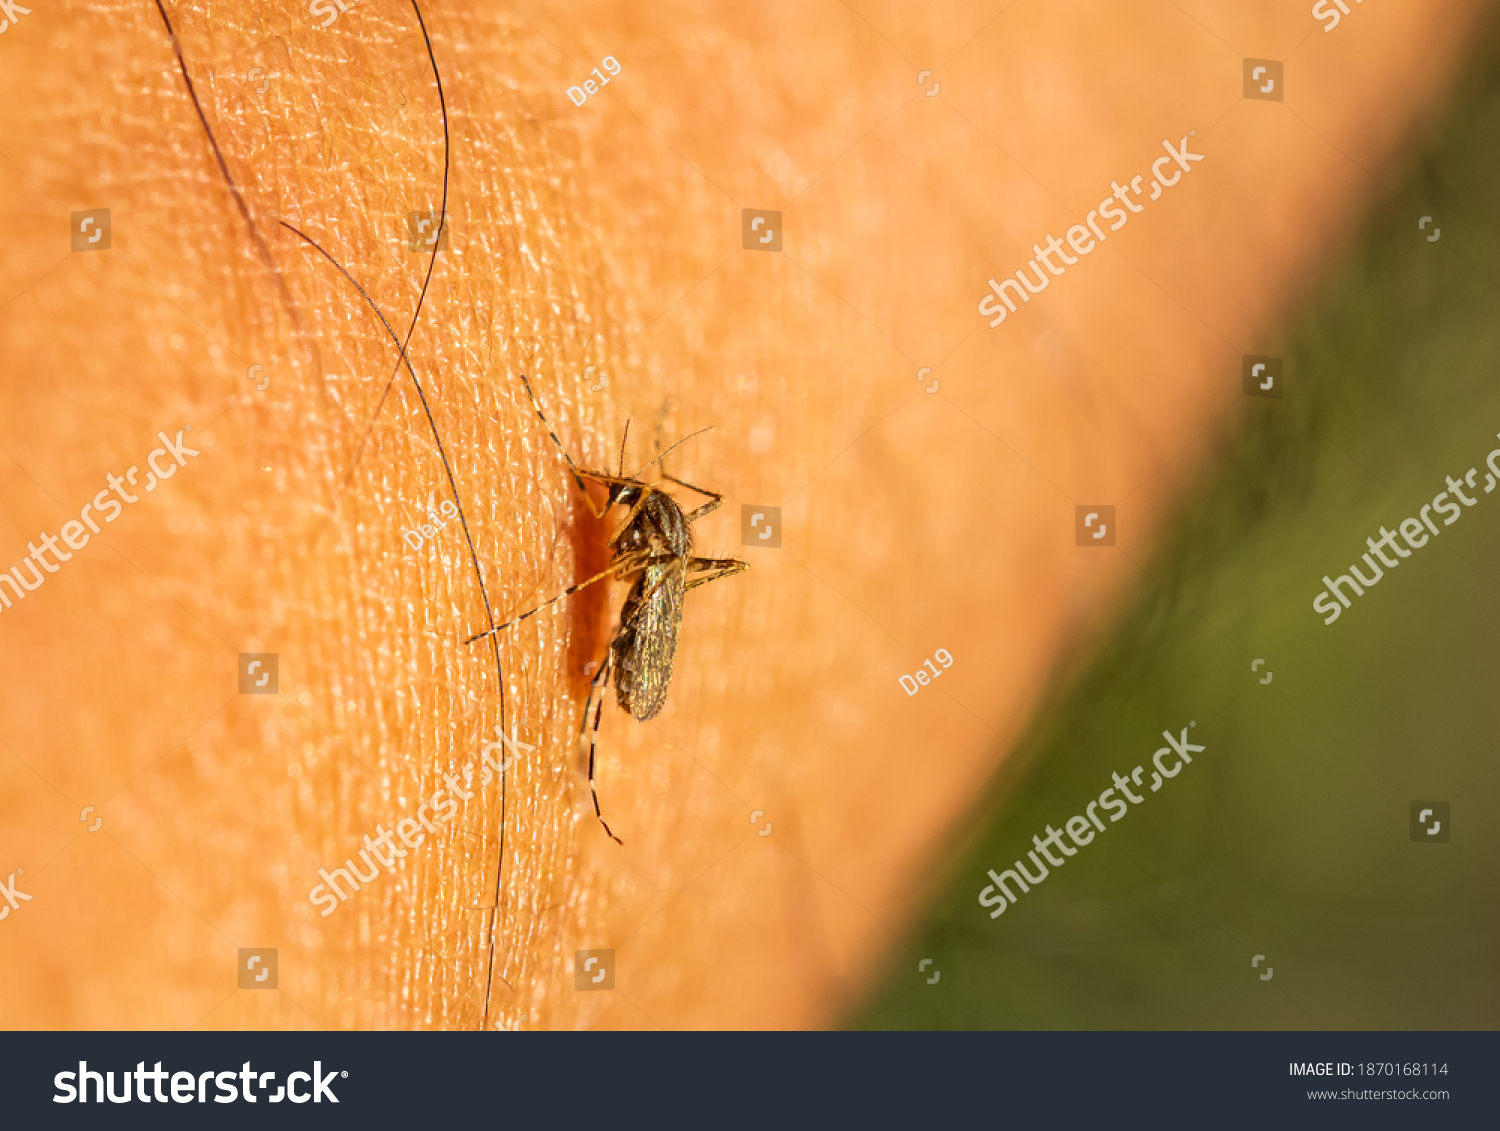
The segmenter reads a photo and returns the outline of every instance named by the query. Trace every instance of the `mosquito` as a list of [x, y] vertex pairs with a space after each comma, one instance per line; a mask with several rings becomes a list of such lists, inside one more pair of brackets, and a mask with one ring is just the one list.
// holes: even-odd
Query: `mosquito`
[[[589, 734], [589, 783], [596, 815], [608, 836], [622, 844], [602, 816], [595, 784], [596, 743], [609, 679], [613, 673], [618, 706], [640, 721], [653, 719], [665, 705], [672, 676], [685, 594], [694, 588], [749, 568], [747, 561], [694, 557], [691, 524], [720, 507], [726, 497], [671, 476], [662, 461], [673, 449], [709, 429], [702, 429], [675, 443], [628, 477], [623, 466], [629, 424], [622, 439], [619, 475], [581, 470], [558, 438], [524, 374], [520, 377], [539, 420], [560, 452], [596, 518], [603, 518], [615, 504], [629, 508], [606, 545], [612, 556], [607, 568], [526, 612], [465, 642], [469, 643], [512, 626], [594, 583], [615, 575], [632, 581], [605, 657], [591, 685], [579, 727], [579, 741]], [[657, 485], [642, 481], [638, 476], [654, 464], [661, 464], [661, 477], [710, 500], [686, 514], [674, 498]], [[601, 483], [608, 491], [607, 501], [599, 507], [589, 495], [584, 480]]]

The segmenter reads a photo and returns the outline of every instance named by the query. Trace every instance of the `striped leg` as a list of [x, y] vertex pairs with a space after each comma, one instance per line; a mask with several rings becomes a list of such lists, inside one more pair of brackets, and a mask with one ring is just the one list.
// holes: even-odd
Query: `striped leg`
[[520, 379], [539, 419], [567, 463], [579, 488], [596, 517], [603, 517], [607, 506], [603, 510], [595, 508], [594, 503], [583, 482], [583, 477], [589, 473], [582, 472], [574, 462], [546, 417], [525, 375], [521, 374]]
[[737, 559], [720, 559], [692, 558], [687, 565], [689, 572], [698, 571], [705, 575], [694, 578], [690, 576], [686, 584], [685, 591], [710, 582], [748, 569], [748, 563]]
[[[593, 683], [581, 720], [579, 735], [580, 743], [588, 727], [589, 712], [592, 708], [594, 712], [593, 728], [589, 734], [589, 755], [588, 778], [596, 816], [607, 835], [617, 843], [623, 845], [623, 841], [612, 832], [602, 815], [595, 784], [596, 742], [609, 680], [615, 661], [615, 654], [612, 646]], [[599, 702], [595, 706], [596, 695]]]
[[725, 495], [703, 489], [679, 479], [667, 473], [663, 466], [662, 473], [663, 477], [677, 484], [708, 497], [711, 501], [687, 514], [684, 519], [689, 523], [693, 522], [716, 509], [724, 503]]
[[466, 644], [501, 631], [533, 615], [588, 586], [616, 573], [629, 571], [645, 564], [651, 557], [649, 551], [636, 551], [621, 555], [603, 571], [584, 581], [570, 587], [561, 593], [523, 614], [492, 629], [468, 638]]

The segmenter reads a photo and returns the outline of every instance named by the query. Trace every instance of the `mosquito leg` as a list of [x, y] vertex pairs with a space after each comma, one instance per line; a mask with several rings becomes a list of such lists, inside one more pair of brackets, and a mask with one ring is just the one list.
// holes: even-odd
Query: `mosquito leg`
[[658, 566], [675, 566], [675, 568], [662, 570], [650, 587], [634, 597], [636, 603], [637, 617], [653, 595], [678, 572], [686, 568], [686, 564], [682, 558], [669, 554], [661, 554], [649, 558], [643, 563], [643, 567]]
[[464, 643], [466, 644], [498, 632], [534, 615], [553, 604], [613, 574], [635, 568], [649, 560], [649, 554], [637, 552], [621, 555], [604, 570], [590, 578], [571, 587], [527, 612], [500, 625], [495, 628], [468, 638]]
[[717, 509], [725, 500], [725, 496], [719, 493], [709, 491], [679, 479], [667, 473], [663, 467], [662, 475], [665, 479], [696, 492], [709, 498], [710, 502], [685, 515], [685, 521], [690, 523]]
[[[611, 830], [602, 816], [595, 783], [595, 771], [597, 736], [607, 689], [607, 683], [614, 664], [614, 653], [612, 647], [591, 689], [589, 702], [585, 706], [580, 728], [580, 741], [588, 727], [589, 708], [594, 708], [594, 721], [589, 736], [589, 757], [588, 778], [596, 816], [607, 835], [618, 844], [624, 844]], [[597, 705], [593, 704], [595, 691], [599, 692]]]
[[521, 374], [520, 379], [539, 419], [567, 463], [579, 488], [583, 493], [596, 518], [602, 517], [605, 512], [595, 508], [593, 500], [589, 496], [582, 479], [586, 473], [582, 472], [574, 462], [546, 417], [525, 375]]
[[589, 715], [594, 710], [596, 697], [601, 698], [607, 692], [608, 680], [613, 664], [613, 650], [607, 647], [604, 660], [600, 663], [598, 673], [593, 677], [580, 722], [577, 744], [581, 747], [587, 728]]
[[695, 558], [689, 561], [688, 570], [711, 571], [694, 579], [690, 577], [685, 586], [686, 591], [698, 586], [706, 584], [723, 577], [729, 576], [748, 569], [748, 563], [735, 559], [717, 559]]

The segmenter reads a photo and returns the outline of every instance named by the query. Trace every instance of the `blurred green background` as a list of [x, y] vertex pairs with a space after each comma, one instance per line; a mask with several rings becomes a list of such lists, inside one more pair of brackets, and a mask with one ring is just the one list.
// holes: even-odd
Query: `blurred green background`
[[[898, 950], [881, 984], [847, 1023], [854, 1028], [1494, 1028], [1500, 1020], [1500, 774], [1495, 763], [1500, 717], [1500, 490], [1483, 495], [1485, 457], [1500, 441], [1500, 40], [1479, 45], [1444, 127], [1378, 190], [1362, 237], [1284, 326], [1285, 400], [1249, 399], [1176, 519], [1107, 641], [1063, 676], [977, 813], [922, 921]], [[989, 868], [1012, 867], [1049, 823], [1058, 828], [1122, 774], [1148, 759], [1191, 719], [1204, 753], [994, 921], [977, 901]], [[1311, 606], [1324, 574], [1345, 574], [1383, 524], [1392, 529], [1471, 467], [1478, 468], [1479, 501], [1326, 627]], [[1450, 802], [1450, 841], [1412, 843], [1408, 816], [1412, 800]]]

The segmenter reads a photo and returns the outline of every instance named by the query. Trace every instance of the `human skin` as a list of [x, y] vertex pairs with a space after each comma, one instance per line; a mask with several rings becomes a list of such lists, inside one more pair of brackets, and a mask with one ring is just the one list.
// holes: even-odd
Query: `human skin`
[[[0, 925], [5, 1027], [814, 1027], [837, 1022], [942, 874], [946, 852], [1058, 667], [1149, 569], [1151, 536], [1242, 408], [1239, 355], [1276, 352], [1268, 329], [1353, 226], [1404, 141], [1434, 119], [1483, 6], [1455, 1], [1359, 8], [1334, 33], [1284, 5], [1016, 5], [915, 15], [886, 6], [431, 4], [423, 7], [448, 103], [451, 228], [409, 345], [474, 543], [452, 522], [416, 551], [401, 537], [452, 492], [412, 377], [359, 293], [281, 222], [305, 231], [352, 273], [404, 339], [431, 256], [406, 250], [407, 214], [440, 208], [444, 160], [437, 86], [411, 7], [360, 0], [327, 29], [304, 9], [240, 3], [165, 5], [225, 168], [219, 167], [154, 3], [34, 11], [1, 36], [0, 346], [9, 378], [0, 389], [0, 565], [9, 566], [178, 428], [202, 453], [0, 616], [0, 871], [34, 896]], [[603, 567], [608, 524], [594, 520], [525, 398], [527, 373], [566, 446], [587, 469], [615, 468], [624, 422], [632, 420], [628, 469], [707, 424], [669, 459], [672, 474], [728, 497], [696, 526], [700, 553], [749, 559], [751, 570], [690, 593], [668, 709], [640, 724], [608, 703], [599, 733], [599, 795], [620, 847], [595, 822], [577, 724], [623, 588], [598, 586], [487, 641], [463, 642], [492, 623], [507, 619]], [[1010, 273], [1190, 130], [1205, 162], [995, 330], [975, 312], [988, 278]], [[445, 772], [473, 795], [389, 873], [322, 918], [308, 894], [328, 870], [446, 788]], [[1286, 104], [1240, 101], [1240, 57], [1286, 59]], [[111, 208], [111, 250], [74, 255], [62, 235], [71, 211]], [[1075, 504], [1118, 505], [1114, 550], [1074, 546]], [[781, 549], [739, 546], [741, 504], [784, 507]], [[482, 787], [479, 755], [500, 721], [534, 749]], [[278, 991], [236, 991], [237, 950], [278, 948]], [[741, 207], [783, 212], [782, 253], [741, 249]], [[614, 991], [574, 992], [577, 949], [616, 951]], [[238, 655], [278, 654], [278, 695], [238, 694]], [[623, 71], [581, 108], [563, 94], [609, 54]], [[897, 681], [941, 647], [955, 664], [913, 697]], [[912, 81], [935, 69], [938, 97]]]

